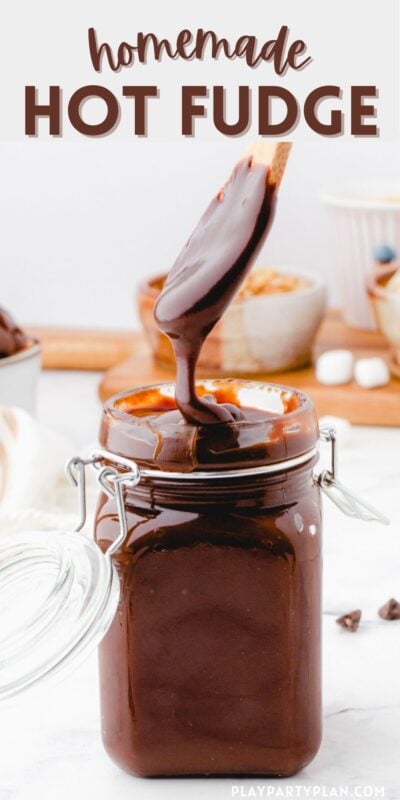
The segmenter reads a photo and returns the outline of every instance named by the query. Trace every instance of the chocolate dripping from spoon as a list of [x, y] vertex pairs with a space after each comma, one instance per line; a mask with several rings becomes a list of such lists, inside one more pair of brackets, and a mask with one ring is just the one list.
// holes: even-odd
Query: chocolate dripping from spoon
[[242, 411], [231, 403], [217, 404], [212, 398], [198, 397], [195, 386], [195, 370], [200, 351], [204, 341], [237, 293], [269, 231], [275, 211], [276, 191], [282, 177], [290, 149], [291, 144], [268, 142], [253, 146], [250, 152], [235, 167], [228, 181], [213, 199], [170, 271], [154, 310], [155, 319], [159, 327], [170, 339], [174, 350], [177, 368], [176, 387], [177, 406], [188, 423], [202, 425], [220, 422], [232, 422], [243, 419]]

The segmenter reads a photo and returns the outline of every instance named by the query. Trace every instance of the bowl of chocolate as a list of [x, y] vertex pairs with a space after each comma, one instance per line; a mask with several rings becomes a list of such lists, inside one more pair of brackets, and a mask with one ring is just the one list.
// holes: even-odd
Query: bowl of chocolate
[[[267, 267], [256, 267], [249, 274], [233, 302], [208, 336], [201, 351], [198, 363], [199, 374], [208, 375], [231, 374], [258, 375], [300, 368], [309, 362], [314, 339], [324, 314], [326, 293], [323, 280], [319, 276]], [[154, 323], [153, 308], [165, 282], [166, 275], [159, 275], [142, 282], [139, 287], [137, 296], [140, 319], [155, 360], [159, 365], [173, 368], [174, 358], [170, 341]]]
[[379, 267], [370, 275], [367, 284], [368, 292], [378, 326], [388, 343], [390, 354], [390, 364], [391, 372], [400, 379], [400, 262], [392, 262], [390, 265]]
[[31, 413], [35, 412], [36, 388], [41, 359], [39, 342], [26, 334], [16, 323], [10, 314], [0, 307], [0, 406], [18, 406]]

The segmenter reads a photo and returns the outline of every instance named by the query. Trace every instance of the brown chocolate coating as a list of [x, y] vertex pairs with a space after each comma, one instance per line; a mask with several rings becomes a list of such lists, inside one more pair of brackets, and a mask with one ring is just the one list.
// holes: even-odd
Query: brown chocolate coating
[[270, 226], [275, 206], [275, 189], [268, 181], [268, 168], [250, 159], [239, 161], [227, 183], [212, 201], [171, 269], [155, 307], [155, 319], [161, 330], [169, 336], [174, 349], [177, 367], [176, 396], [178, 407], [187, 421], [196, 424], [205, 424], [221, 421], [226, 422], [241, 418], [240, 409], [229, 404], [218, 405], [198, 396], [195, 387], [195, 368], [202, 344], [235, 295], [249, 270]]
[[0, 308], [0, 358], [8, 357], [15, 354], [25, 347], [28, 340], [26, 336], [23, 332], [17, 325], [9, 313], [5, 310]]

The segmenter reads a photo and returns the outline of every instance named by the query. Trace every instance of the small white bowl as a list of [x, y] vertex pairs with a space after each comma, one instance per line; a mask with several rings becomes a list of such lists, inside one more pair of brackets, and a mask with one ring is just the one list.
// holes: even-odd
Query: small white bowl
[[317, 332], [324, 315], [326, 304], [326, 289], [324, 281], [318, 276], [295, 270], [278, 268], [279, 273], [289, 272], [297, 277], [306, 281], [308, 285], [302, 288], [287, 292], [251, 296], [233, 303], [228, 311], [221, 319], [221, 352], [224, 371], [230, 372], [237, 371], [259, 374], [279, 372], [303, 367], [310, 362], [312, 346]]
[[36, 397], [37, 381], [41, 365], [41, 350], [40, 343], [33, 338], [28, 346], [14, 355], [0, 359], [0, 406], [17, 406], [34, 415], [36, 408]]
[[[326, 287], [320, 277], [287, 268], [275, 267], [279, 274], [288, 273], [306, 281], [308, 286], [291, 291], [272, 294], [263, 294], [235, 298], [204, 343], [198, 361], [198, 375], [259, 375], [299, 368], [310, 362], [312, 344], [324, 314], [326, 301]], [[145, 332], [151, 345], [156, 362], [169, 368], [174, 369], [174, 358], [171, 345], [166, 336], [159, 331], [154, 320], [153, 307], [160, 290], [160, 283], [165, 276], [159, 275], [140, 285], [138, 290], [139, 312]]]

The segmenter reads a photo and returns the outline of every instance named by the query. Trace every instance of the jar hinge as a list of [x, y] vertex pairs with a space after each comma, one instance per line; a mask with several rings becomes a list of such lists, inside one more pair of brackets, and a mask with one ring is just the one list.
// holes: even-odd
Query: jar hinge
[[389, 519], [382, 513], [348, 489], [340, 482], [337, 476], [337, 442], [335, 430], [332, 428], [324, 428], [320, 430], [320, 437], [322, 441], [331, 444], [331, 462], [330, 469], [324, 469], [316, 479], [321, 489], [340, 509], [344, 513], [348, 516], [366, 521], [375, 521], [385, 525], [391, 524]]
[[78, 489], [79, 501], [79, 521], [75, 529], [76, 532], [80, 532], [86, 522], [87, 514], [86, 491], [86, 466], [92, 466], [98, 470], [97, 479], [103, 490], [111, 499], [115, 497], [120, 527], [120, 533], [104, 554], [110, 557], [122, 545], [128, 535], [128, 526], [125, 509], [124, 498], [124, 488], [134, 488], [140, 481], [140, 471], [135, 462], [129, 461], [129, 470], [122, 473], [110, 466], [99, 466], [104, 460], [104, 453], [95, 453], [89, 459], [83, 459], [76, 457], [70, 459], [66, 466], [67, 476], [72, 484]]

